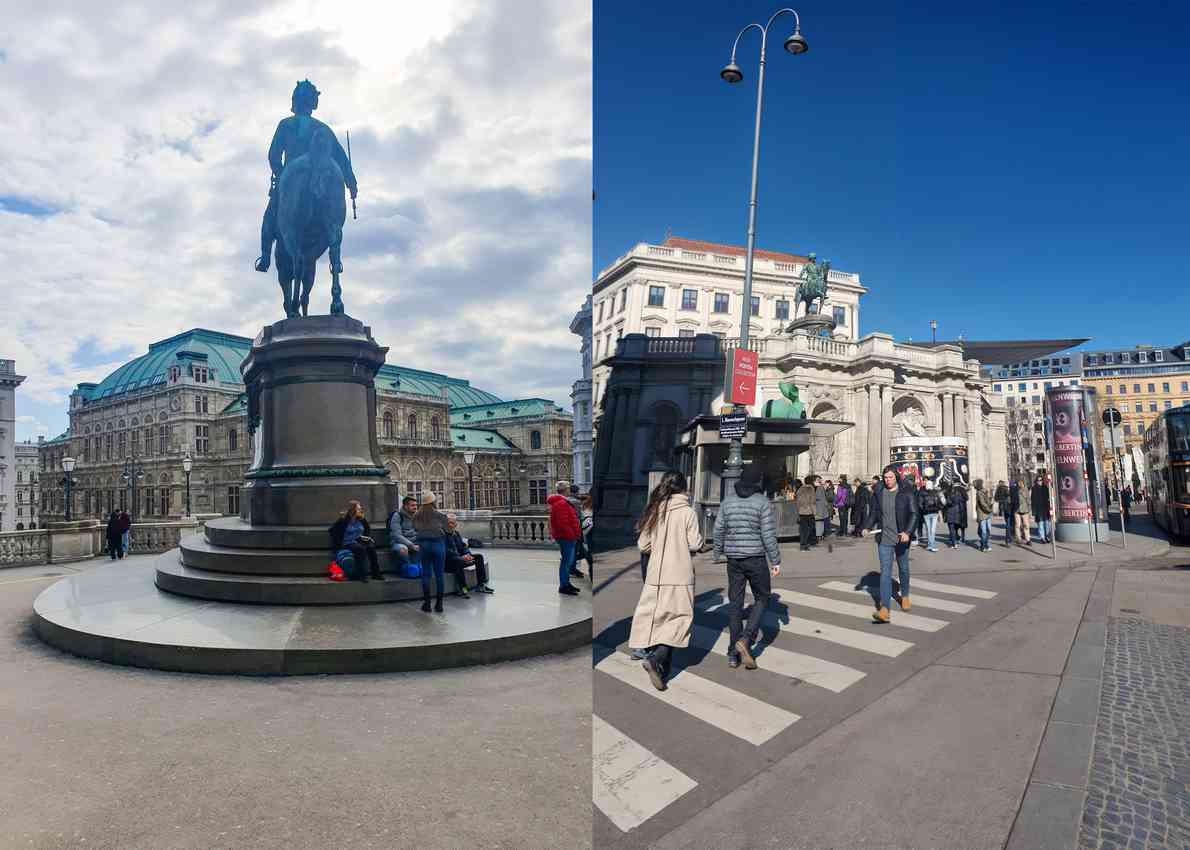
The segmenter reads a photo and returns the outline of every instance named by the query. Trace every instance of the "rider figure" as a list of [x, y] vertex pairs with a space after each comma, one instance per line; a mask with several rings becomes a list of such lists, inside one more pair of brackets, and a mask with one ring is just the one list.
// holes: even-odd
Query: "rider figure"
[[272, 174], [269, 193], [269, 201], [263, 217], [261, 231], [261, 255], [254, 266], [258, 272], [265, 272], [269, 270], [273, 244], [277, 240], [276, 223], [277, 186], [285, 165], [307, 152], [311, 140], [317, 128], [324, 127], [329, 131], [333, 144], [331, 155], [344, 175], [344, 182], [353, 200], [357, 197], [357, 182], [346, 153], [329, 127], [310, 114], [317, 108], [320, 93], [308, 79], [297, 83], [292, 95], [291, 110], [294, 114], [281, 120], [276, 130], [268, 152], [268, 158]]

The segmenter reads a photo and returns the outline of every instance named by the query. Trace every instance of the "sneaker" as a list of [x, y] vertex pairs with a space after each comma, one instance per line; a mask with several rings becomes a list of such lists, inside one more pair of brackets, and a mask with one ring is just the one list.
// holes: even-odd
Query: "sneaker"
[[757, 668], [756, 662], [745, 640], [741, 637], [734, 645], [735, 650], [738, 652], [743, 662], [745, 669], [752, 670]]
[[634, 660], [643, 660], [649, 656], [649, 653], [647, 649], [636, 648], [631, 650], [630, 657]]
[[495, 590], [486, 584], [481, 585], [477, 586], [476, 591], [487, 594], [493, 594]]
[[559, 588], [559, 593], [565, 595], [571, 595], [569, 596], [579, 595], [581, 591], [572, 585], [568, 584]]
[[570, 571], [570, 576], [578, 578], [584, 578], [585, 574], [580, 570], [576, 568], [572, 568]]
[[740, 665], [740, 659], [738, 656], [729, 654], [728, 657], [728, 664], [729, 668], [734, 669], [738, 668]]
[[455, 594], [457, 597], [464, 598], [470, 598], [470, 594], [466, 587], [460, 587]]
[[873, 613], [873, 621], [878, 624], [886, 624], [890, 622], [889, 608], [881, 607], [879, 610]]
[[653, 658], [650, 656], [643, 659], [642, 666], [648, 674], [651, 681], [655, 688], [659, 691], [666, 691], [666, 685], [660, 671]]
[[938, 551], [937, 547], [929, 547], [927, 551], [936, 553]]

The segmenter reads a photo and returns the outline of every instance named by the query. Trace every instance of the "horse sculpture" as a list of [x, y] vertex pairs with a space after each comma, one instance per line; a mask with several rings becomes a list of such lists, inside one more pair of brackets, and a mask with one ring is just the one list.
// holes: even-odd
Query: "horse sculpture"
[[319, 127], [313, 135], [307, 153], [286, 164], [278, 184], [277, 223], [278, 240], [276, 250], [277, 268], [287, 319], [308, 315], [309, 296], [314, 284], [317, 262], [328, 249], [332, 279], [330, 314], [344, 314], [339, 277], [342, 271], [341, 253], [342, 229], [347, 215], [343, 173], [332, 154], [334, 140], [330, 128]]
[[815, 253], [809, 253], [808, 262], [803, 266], [801, 274], [801, 282], [797, 289], [795, 308], [797, 303], [805, 303], [806, 307], [804, 315], [813, 315], [817, 313], [825, 299], [828, 287], [827, 280], [830, 267], [830, 260], [818, 264]]

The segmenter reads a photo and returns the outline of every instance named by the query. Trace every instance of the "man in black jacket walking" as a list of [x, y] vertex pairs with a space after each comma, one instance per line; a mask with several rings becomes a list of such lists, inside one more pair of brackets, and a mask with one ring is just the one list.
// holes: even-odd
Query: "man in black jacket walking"
[[877, 549], [881, 572], [880, 581], [880, 609], [872, 615], [875, 623], [888, 623], [890, 619], [892, 561], [896, 559], [899, 570], [899, 589], [898, 600], [902, 611], [910, 611], [909, 583], [910, 579], [909, 554], [912, 533], [917, 525], [918, 513], [917, 500], [909, 484], [902, 485], [894, 467], [890, 465], [884, 470], [882, 483], [873, 494], [870, 505], [869, 516], [865, 526], [865, 535], [873, 531], [879, 535]]

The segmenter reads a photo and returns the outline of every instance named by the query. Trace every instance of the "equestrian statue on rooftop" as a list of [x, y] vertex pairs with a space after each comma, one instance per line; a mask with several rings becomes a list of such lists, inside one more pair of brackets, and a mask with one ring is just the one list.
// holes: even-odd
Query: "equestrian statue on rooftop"
[[828, 289], [828, 278], [831, 265], [829, 259], [819, 263], [816, 258], [816, 254], [812, 252], [808, 254], [808, 262], [804, 264], [800, 274], [801, 282], [797, 287], [796, 303], [806, 303], [805, 316], [818, 314], [825, 299]]
[[310, 292], [313, 286], [317, 260], [329, 250], [332, 279], [330, 314], [343, 314], [339, 276], [343, 270], [340, 251], [346, 212], [344, 186], [350, 193], [353, 208], [358, 189], [349, 154], [343, 149], [330, 127], [313, 117], [320, 93], [308, 79], [297, 83], [292, 95], [291, 116], [284, 118], [278, 125], [267, 154], [272, 174], [268, 203], [261, 226], [261, 254], [254, 265], [258, 272], [268, 272], [274, 245], [279, 283], [283, 291], [284, 307], [287, 319], [307, 315]]

